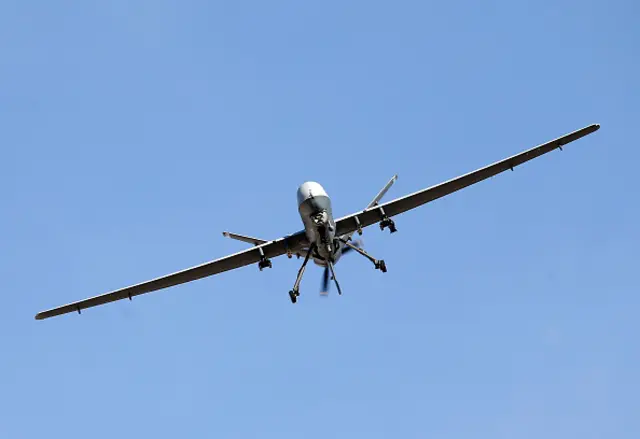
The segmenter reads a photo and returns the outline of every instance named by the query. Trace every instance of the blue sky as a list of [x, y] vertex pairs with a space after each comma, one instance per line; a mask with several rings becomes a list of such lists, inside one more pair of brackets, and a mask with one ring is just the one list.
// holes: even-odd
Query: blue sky
[[[637, 438], [640, 433], [637, 265], [640, 242], [637, 167], [639, 5], [630, 1], [354, 2], [50, 1], [0, 3], [0, 146], [3, 155], [0, 276], [3, 305], [0, 314], [0, 438], [224, 437], [229, 438], [389, 438]], [[35, 312], [195, 265], [242, 249], [245, 245], [221, 237], [223, 229], [270, 239], [301, 229], [294, 192], [304, 180], [320, 181], [331, 196], [337, 217], [362, 208], [395, 172], [400, 176], [388, 199], [449, 179], [591, 123], [603, 124], [600, 131], [555, 153], [397, 218], [398, 233], [391, 236], [372, 226], [363, 236], [366, 249], [386, 261], [389, 271], [383, 275], [357, 254], [346, 257], [336, 266], [345, 294], [319, 298], [320, 268], [307, 269], [296, 307], [287, 298], [300, 261], [276, 258], [272, 271], [250, 267], [134, 299], [44, 321], [34, 321]]]

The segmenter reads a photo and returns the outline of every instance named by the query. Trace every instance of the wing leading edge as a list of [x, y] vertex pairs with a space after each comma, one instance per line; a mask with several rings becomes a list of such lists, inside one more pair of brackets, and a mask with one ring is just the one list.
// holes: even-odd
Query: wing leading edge
[[559, 148], [596, 131], [600, 128], [600, 124], [593, 124], [503, 160], [437, 185], [430, 187], [380, 205], [375, 205], [360, 212], [342, 218], [336, 221], [336, 235], [340, 236], [348, 234], [381, 221], [385, 215], [391, 217], [405, 212], [479, 182], [516, 167], [528, 161]]
[[224, 257], [193, 267], [145, 282], [79, 301], [41, 312], [36, 315], [35, 319], [40, 320], [72, 312], [79, 312], [84, 309], [128, 298], [174, 286], [259, 262], [261, 258], [261, 249], [266, 258], [273, 258], [284, 254], [290, 251], [294, 252], [305, 243], [305, 236], [303, 231], [296, 234], [273, 241]]

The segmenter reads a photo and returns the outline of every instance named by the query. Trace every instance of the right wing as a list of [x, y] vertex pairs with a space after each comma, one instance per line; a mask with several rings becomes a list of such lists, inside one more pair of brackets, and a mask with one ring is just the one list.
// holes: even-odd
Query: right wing
[[480, 169], [437, 185], [391, 201], [380, 205], [374, 205], [360, 212], [342, 218], [336, 221], [336, 235], [340, 236], [352, 233], [360, 228], [363, 228], [381, 221], [383, 214], [390, 217], [400, 214], [479, 182], [520, 165], [528, 161], [559, 148], [564, 145], [579, 139], [598, 130], [600, 126], [596, 123], [561, 137]]
[[294, 253], [306, 245], [306, 238], [303, 230], [295, 234], [259, 245], [252, 248], [165, 276], [83, 300], [65, 305], [38, 313], [35, 318], [40, 320], [63, 314], [69, 313], [123, 299], [155, 291], [206, 277], [259, 262], [261, 259], [260, 248], [267, 258], [277, 257], [290, 251]]

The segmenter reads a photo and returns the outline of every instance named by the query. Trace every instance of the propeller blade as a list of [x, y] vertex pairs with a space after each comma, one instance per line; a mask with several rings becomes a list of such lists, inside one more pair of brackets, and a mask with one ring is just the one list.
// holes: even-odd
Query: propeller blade
[[324, 270], [321, 289], [320, 295], [326, 295], [328, 294], [329, 284], [329, 271], [328, 267], [325, 267]]

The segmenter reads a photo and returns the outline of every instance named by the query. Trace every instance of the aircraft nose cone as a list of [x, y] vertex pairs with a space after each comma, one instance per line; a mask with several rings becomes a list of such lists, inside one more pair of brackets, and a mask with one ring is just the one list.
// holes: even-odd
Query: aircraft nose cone
[[297, 193], [297, 199], [298, 205], [302, 204], [306, 200], [313, 197], [324, 196], [328, 196], [326, 192], [322, 186], [318, 183], [312, 181], [308, 181], [299, 186]]

